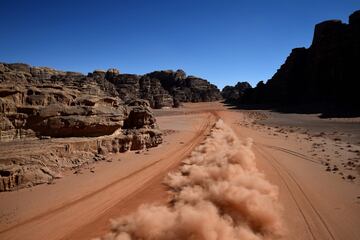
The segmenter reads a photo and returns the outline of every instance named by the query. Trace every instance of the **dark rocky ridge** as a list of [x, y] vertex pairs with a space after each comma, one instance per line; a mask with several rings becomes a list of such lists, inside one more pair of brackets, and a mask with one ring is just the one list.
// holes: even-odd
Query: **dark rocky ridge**
[[174, 71], [170, 70], [164, 71], [155, 71], [144, 75], [124, 74], [113, 74], [109, 77], [106, 73], [105, 79], [112, 83], [118, 92], [120, 97], [125, 101], [138, 98], [144, 99], [148, 100], [152, 108], [175, 107], [179, 106], [180, 102], [200, 102], [221, 100], [220, 92], [215, 85], [209, 83], [207, 80], [192, 76], [186, 76], [185, 72], [181, 70]]
[[360, 84], [360, 11], [356, 11], [349, 18], [349, 24], [342, 23], [340, 20], [331, 20], [320, 23], [315, 26], [313, 41], [309, 48], [295, 48], [288, 57], [285, 62], [270, 80], [265, 83], [259, 82], [255, 88], [246, 90], [244, 94], [238, 98], [237, 103], [242, 104], [254, 104], [285, 108], [292, 111], [297, 107], [302, 106], [301, 111], [318, 111], [328, 114], [344, 111], [343, 116], [357, 114], [360, 108], [360, 99], [358, 95]]

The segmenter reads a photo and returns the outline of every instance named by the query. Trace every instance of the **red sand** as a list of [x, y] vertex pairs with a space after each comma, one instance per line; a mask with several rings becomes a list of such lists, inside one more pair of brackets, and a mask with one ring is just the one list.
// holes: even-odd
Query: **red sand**
[[[335, 173], [325, 171], [320, 159], [309, 153], [315, 140], [325, 141], [329, 147], [334, 142], [330, 139], [314, 138], [310, 141], [304, 134], [293, 132], [278, 135], [273, 127], [269, 128], [257, 126], [250, 121], [248, 115], [240, 111], [231, 111], [216, 103], [202, 103], [200, 104], [187, 104], [182, 109], [157, 111], [159, 124], [162, 129], [172, 130], [161, 146], [139, 154], [131, 153], [111, 155], [112, 161], [95, 164], [95, 174], [89, 171], [79, 175], [69, 174], [52, 185], [43, 185], [17, 191], [0, 193], [0, 239], [89, 239], [102, 236], [110, 230], [109, 219], [119, 217], [134, 212], [142, 203], [166, 203], [168, 199], [165, 187], [162, 182], [168, 171], [177, 169], [179, 165], [207, 135], [217, 118], [222, 118], [224, 122], [234, 130], [238, 138], [243, 141], [250, 136], [254, 140], [253, 148], [257, 168], [264, 173], [268, 180], [279, 188], [279, 203], [284, 207], [283, 220], [287, 231], [281, 239], [338, 239], [355, 240], [360, 239], [360, 227], [359, 181], [345, 181]], [[341, 161], [346, 158], [344, 154], [340, 156], [334, 153], [334, 149], [331, 147], [324, 150], [332, 161]]]

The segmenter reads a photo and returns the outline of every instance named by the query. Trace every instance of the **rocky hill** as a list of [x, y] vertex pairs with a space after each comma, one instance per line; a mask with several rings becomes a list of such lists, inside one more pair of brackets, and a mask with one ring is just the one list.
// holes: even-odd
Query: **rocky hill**
[[223, 98], [228, 103], [234, 103], [236, 104], [239, 99], [242, 98], [245, 93], [246, 90], [252, 88], [250, 84], [247, 82], [239, 82], [234, 86], [226, 86], [222, 89], [221, 94]]
[[215, 85], [209, 83], [207, 80], [192, 76], [186, 76], [185, 72], [181, 70], [174, 71], [170, 70], [152, 72], [144, 75], [124, 74], [120, 74], [118, 70], [113, 69], [106, 72], [99, 73], [98, 71], [90, 75], [95, 75], [113, 84], [118, 93], [120, 98], [126, 102], [130, 100], [139, 98], [148, 100], [152, 108], [174, 107], [178, 107], [181, 102], [200, 102], [215, 101], [221, 99], [220, 92]]
[[0, 191], [10, 190], [42, 183], [50, 182], [61, 175], [62, 171], [69, 169], [75, 169], [95, 161], [105, 159], [104, 155], [110, 152], [115, 153], [130, 150], [139, 150], [156, 146], [162, 142], [161, 133], [158, 129], [151, 108], [157, 108], [177, 106], [182, 102], [189, 101], [210, 101], [219, 99], [219, 90], [205, 80], [199, 78], [187, 76], [183, 71], [165, 71], [155, 72], [143, 75], [120, 74], [118, 70], [112, 69], [105, 71], [98, 70], [86, 75], [74, 72], [66, 72], [44, 67], [32, 67], [26, 64], [16, 63], [12, 64], [0, 63]]
[[295, 48], [288, 57], [285, 62], [270, 80], [265, 83], [261, 82], [253, 89], [248, 89], [243, 96], [239, 98], [238, 103], [247, 104], [268, 104], [276, 106], [282, 106], [286, 105], [293, 106], [304, 105], [313, 106], [318, 103], [324, 110], [336, 105], [341, 106], [345, 106], [351, 110], [359, 109], [360, 101], [358, 94], [360, 83], [360, 11], [357, 11], [350, 15], [348, 24], [343, 23], [339, 20], [331, 20], [322, 22], [316, 25], [312, 45], [308, 48]]

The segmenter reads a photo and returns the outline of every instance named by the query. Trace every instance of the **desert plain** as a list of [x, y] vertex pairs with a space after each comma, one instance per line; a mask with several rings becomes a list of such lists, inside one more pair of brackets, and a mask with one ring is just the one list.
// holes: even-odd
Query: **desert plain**
[[[359, 188], [360, 134], [360, 118], [340, 119], [321, 119], [317, 115], [289, 114], [260, 110], [240, 110], [219, 102], [209, 103], [186, 103], [181, 108], [153, 110], [163, 137], [163, 143], [157, 147], [135, 151], [107, 154], [105, 160], [93, 163], [79, 169], [66, 171], [61, 178], [49, 184], [44, 184], [9, 192], [0, 192], [0, 239], [90, 239], [105, 236], [110, 230], [110, 219], [116, 219], [133, 214], [140, 206], [152, 204], [164, 206], [170, 205], [172, 193], [164, 181], [169, 172], [176, 171], [198, 146], [202, 145], [219, 119], [233, 132], [240, 141], [252, 141], [251, 151], [254, 155], [254, 163], [259, 174], [277, 190], [276, 203], [279, 220], [282, 224], [280, 233], [274, 239], [306, 240], [311, 239], [340, 239], [353, 240], [360, 239], [360, 193]], [[222, 151], [226, 146], [216, 145], [214, 151]]]

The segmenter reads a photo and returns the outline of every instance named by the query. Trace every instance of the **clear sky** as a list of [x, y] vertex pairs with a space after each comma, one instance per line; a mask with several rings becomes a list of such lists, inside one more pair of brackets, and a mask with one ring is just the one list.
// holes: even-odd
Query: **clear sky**
[[254, 86], [258, 81], [269, 79], [285, 60], [293, 47], [310, 46], [315, 24], [327, 19], [340, 19], [346, 22], [353, 11], [360, 9], [360, 0], [354, 0], [226, 0], [123, 0], [73, 1], [0, 0], [0, 61], [9, 62], [22, 62], [37, 66], [47, 66], [59, 69], [86, 73], [95, 69], [106, 69], [114, 67], [125, 73], [135, 73], [140, 74], [162, 69], [183, 69], [189, 74], [206, 78], [220, 88], [228, 84], [232, 85], [239, 81], [248, 81]]

